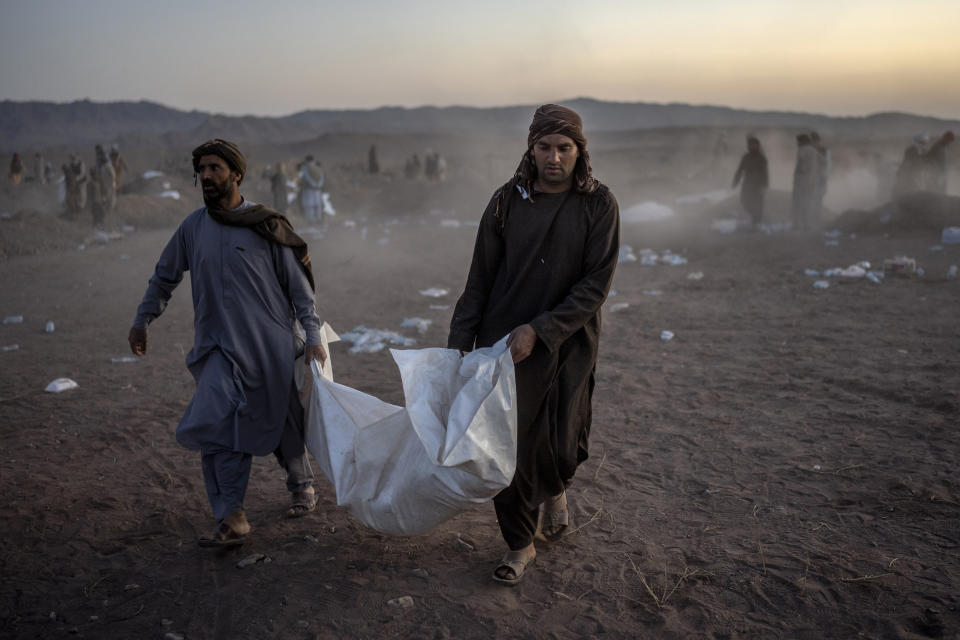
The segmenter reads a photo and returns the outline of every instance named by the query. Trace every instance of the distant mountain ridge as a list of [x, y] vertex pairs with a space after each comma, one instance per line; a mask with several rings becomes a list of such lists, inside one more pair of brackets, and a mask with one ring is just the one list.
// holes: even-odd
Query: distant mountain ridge
[[[26, 151], [36, 148], [66, 147], [113, 142], [182, 144], [219, 136], [246, 143], [287, 143], [305, 141], [325, 134], [348, 133], [393, 134], [483, 134], [506, 135], [526, 132], [535, 105], [492, 107], [384, 107], [362, 110], [307, 110], [283, 117], [233, 116], [197, 111], [183, 111], [149, 101], [100, 103], [84, 100], [67, 103], [0, 101], [0, 137], [4, 151]], [[919, 131], [936, 132], [960, 128], [960, 121], [890, 112], [860, 117], [837, 117], [797, 112], [753, 111], [706, 105], [611, 102], [585, 98], [561, 101], [582, 114], [588, 133], [674, 127], [814, 128], [828, 133], [910, 135]]]

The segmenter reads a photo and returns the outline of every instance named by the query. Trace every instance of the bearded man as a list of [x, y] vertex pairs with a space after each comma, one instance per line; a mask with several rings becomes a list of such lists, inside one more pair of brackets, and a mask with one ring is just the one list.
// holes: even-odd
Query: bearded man
[[[209, 536], [200, 537], [201, 546], [230, 546], [242, 544], [250, 529], [243, 507], [253, 456], [274, 453], [287, 473], [287, 486], [294, 497], [286, 515], [293, 517], [306, 514], [316, 506], [312, 475], [303, 440], [303, 414], [294, 385], [294, 360], [303, 349], [306, 361], [327, 359], [321, 343], [321, 324], [315, 310], [313, 279], [307, 247], [283, 215], [244, 199], [238, 190], [246, 170], [246, 160], [235, 144], [214, 138], [193, 150], [193, 171], [200, 178], [205, 205], [185, 218], [162, 253], [128, 335], [132, 352], [141, 357], [147, 350], [147, 326], [160, 315], [186, 270], [190, 272], [195, 316], [195, 341], [185, 362], [196, 380], [196, 392], [175, 432], [179, 444], [200, 452], [205, 485], [217, 525]], [[298, 321], [307, 335], [305, 348], [296, 328]]]
[[619, 216], [617, 203], [610, 190], [593, 177], [580, 116], [568, 108], [550, 104], [537, 108], [530, 126], [527, 149], [513, 178], [496, 191], [482, 216], [466, 285], [453, 314], [447, 346], [464, 351], [492, 345], [506, 334], [516, 368], [518, 416], [517, 470], [510, 486], [493, 498], [500, 528], [509, 549], [492, 577], [500, 583], [516, 585], [535, 556], [534, 539], [538, 532], [549, 541], [561, 538], [569, 523], [565, 489], [569, 486], [578, 465], [587, 458], [592, 396], [600, 330], [600, 310], [612, 281], [619, 251]]

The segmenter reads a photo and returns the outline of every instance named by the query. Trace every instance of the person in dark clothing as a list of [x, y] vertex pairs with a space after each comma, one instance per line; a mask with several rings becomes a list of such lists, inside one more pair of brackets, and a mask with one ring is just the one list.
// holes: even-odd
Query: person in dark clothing
[[769, 184], [768, 167], [767, 159], [763, 153], [759, 140], [753, 136], [747, 136], [747, 152], [743, 156], [733, 178], [732, 188], [741, 185], [740, 198], [742, 206], [751, 218], [753, 228], [756, 229], [762, 222], [765, 192]]
[[482, 215], [468, 278], [451, 320], [448, 346], [464, 352], [494, 344], [506, 334], [516, 367], [518, 438], [516, 474], [510, 486], [493, 498], [500, 528], [509, 550], [492, 575], [497, 582], [516, 585], [535, 556], [534, 539], [538, 532], [549, 540], [559, 539], [569, 524], [565, 490], [588, 453], [592, 397], [600, 331], [600, 310], [612, 281], [619, 251], [619, 211], [613, 193], [592, 176], [581, 119], [574, 111], [557, 105], [542, 105], [536, 112], [529, 130], [528, 147], [513, 178], [496, 191]]

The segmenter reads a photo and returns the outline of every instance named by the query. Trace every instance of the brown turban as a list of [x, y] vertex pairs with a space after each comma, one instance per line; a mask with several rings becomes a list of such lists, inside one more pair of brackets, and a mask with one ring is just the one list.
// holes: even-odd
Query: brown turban
[[193, 169], [195, 173], [199, 171], [199, 163], [202, 156], [209, 155], [215, 155], [223, 159], [232, 170], [240, 174], [241, 182], [246, 170], [246, 162], [245, 158], [239, 149], [234, 143], [220, 139], [211, 139], [197, 147], [192, 152]]
[[573, 190], [583, 194], [592, 194], [598, 190], [600, 183], [593, 177], [587, 150], [587, 140], [582, 131], [582, 119], [574, 110], [558, 105], [545, 103], [536, 110], [528, 134], [528, 147], [512, 179], [500, 188], [495, 194], [496, 202], [495, 216], [499, 222], [500, 230], [504, 228], [509, 211], [509, 198], [519, 185], [525, 193], [532, 194], [537, 174], [533, 151], [536, 142], [545, 135], [560, 134], [570, 138], [577, 144], [579, 155], [574, 169]]
[[582, 119], [577, 113], [568, 108], [553, 104], [546, 104], [539, 107], [536, 111], [529, 129], [528, 142], [528, 148], [532, 148], [541, 137], [552, 134], [562, 134], [574, 140], [580, 150], [585, 150], [587, 141], [582, 131]]

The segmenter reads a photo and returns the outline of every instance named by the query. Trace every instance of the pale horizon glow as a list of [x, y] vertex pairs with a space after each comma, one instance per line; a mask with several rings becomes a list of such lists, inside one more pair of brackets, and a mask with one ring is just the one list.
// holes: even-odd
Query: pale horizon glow
[[685, 103], [771, 111], [803, 111], [843, 116], [895, 110], [960, 120], [960, 1], [920, 0], [913, 2], [840, 0], [712, 2], [705, 0], [676, 0], [670, 4], [601, 0], [589, 4], [571, 1], [459, 3], [359, 1], [353, 4], [299, 0], [268, 5], [253, 0], [147, 3], [94, 0], [76, 2], [0, 0], [0, 100], [93, 101], [148, 100], [172, 107], [238, 115], [284, 115], [308, 109], [363, 109], [384, 106], [503, 106], [584, 97], [622, 102]]

